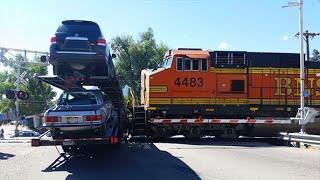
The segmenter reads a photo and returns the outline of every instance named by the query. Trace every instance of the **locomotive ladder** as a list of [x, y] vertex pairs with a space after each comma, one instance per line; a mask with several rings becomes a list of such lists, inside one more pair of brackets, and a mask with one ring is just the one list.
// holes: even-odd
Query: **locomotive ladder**
[[132, 135], [135, 136], [141, 136], [148, 135], [147, 119], [147, 115], [145, 110], [143, 106], [137, 106], [139, 107], [134, 107], [133, 110], [132, 128]]

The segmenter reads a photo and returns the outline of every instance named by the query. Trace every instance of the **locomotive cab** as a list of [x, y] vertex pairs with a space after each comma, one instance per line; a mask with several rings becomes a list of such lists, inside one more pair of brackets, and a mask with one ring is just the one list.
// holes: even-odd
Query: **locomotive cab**
[[146, 69], [141, 72], [141, 102], [145, 107], [145, 109], [150, 109], [154, 112], [157, 111], [159, 116], [183, 116], [177, 108], [185, 108], [180, 105], [192, 107], [188, 112], [190, 112], [190, 116], [193, 116], [194, 112], [199, 112], [199, 109], [188, 105], [193, 104], [203, 104], [203, 101], [208, 101], [208, 97], [212, 93], [213, 83], [215, 80], [209, 78], [210, 72], [210, 56], [208, 51], [204, 51], [200, 49], [190, 49], [180, 48], [176, 50], [170, 50], [165, 54], [162, 67], [155, 70]]

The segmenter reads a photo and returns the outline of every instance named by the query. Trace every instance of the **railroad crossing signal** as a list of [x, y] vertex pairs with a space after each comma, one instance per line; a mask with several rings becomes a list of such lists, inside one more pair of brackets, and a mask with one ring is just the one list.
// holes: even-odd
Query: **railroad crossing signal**
[[27, 73], [25, 70], [24, 72], [20, 74], [20, 76], [17, 75], [19, 74], [15, 74], [16, 79], [17, 78], [14, 84], [16, 87], [17, 85], [18, 87], [19, 83], [23, 83], [26, 87], [28, 83], [27, 81], [23, 79]]
[[25, 91], [19, 91], [11, 90], [7, 90], [6, 93], [6, 97], [9, 99], [15, 99], [17, 98], [23, 100], [27, 100], [29, 97], [29, 93]]
[[24, 91], [18, 91], [17, 94], [18, 99], [25, 100], [27, 100], [29, 97], [29, 93]]
[[9, 99], [15, 99], [16, 95], [14, 90], [7, 90], [6, 93], [6, 97]]

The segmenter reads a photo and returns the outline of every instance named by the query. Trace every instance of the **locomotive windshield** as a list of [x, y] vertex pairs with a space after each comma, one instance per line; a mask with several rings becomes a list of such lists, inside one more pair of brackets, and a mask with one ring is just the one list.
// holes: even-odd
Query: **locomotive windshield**
[[170, 68], [172, 63], [172, 57], [168, 56], [170, 57], [166, 57], [163, 61], [162, 66], [164, 68]]

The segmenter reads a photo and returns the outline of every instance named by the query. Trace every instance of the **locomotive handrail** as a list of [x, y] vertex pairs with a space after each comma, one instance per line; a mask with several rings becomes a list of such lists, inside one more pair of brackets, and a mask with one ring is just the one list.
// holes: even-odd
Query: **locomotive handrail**
[[134, 110], [135, 106], [135, 98], [131, 87], [129, 87], [129, 92], [132, 99], [132, 107]]

